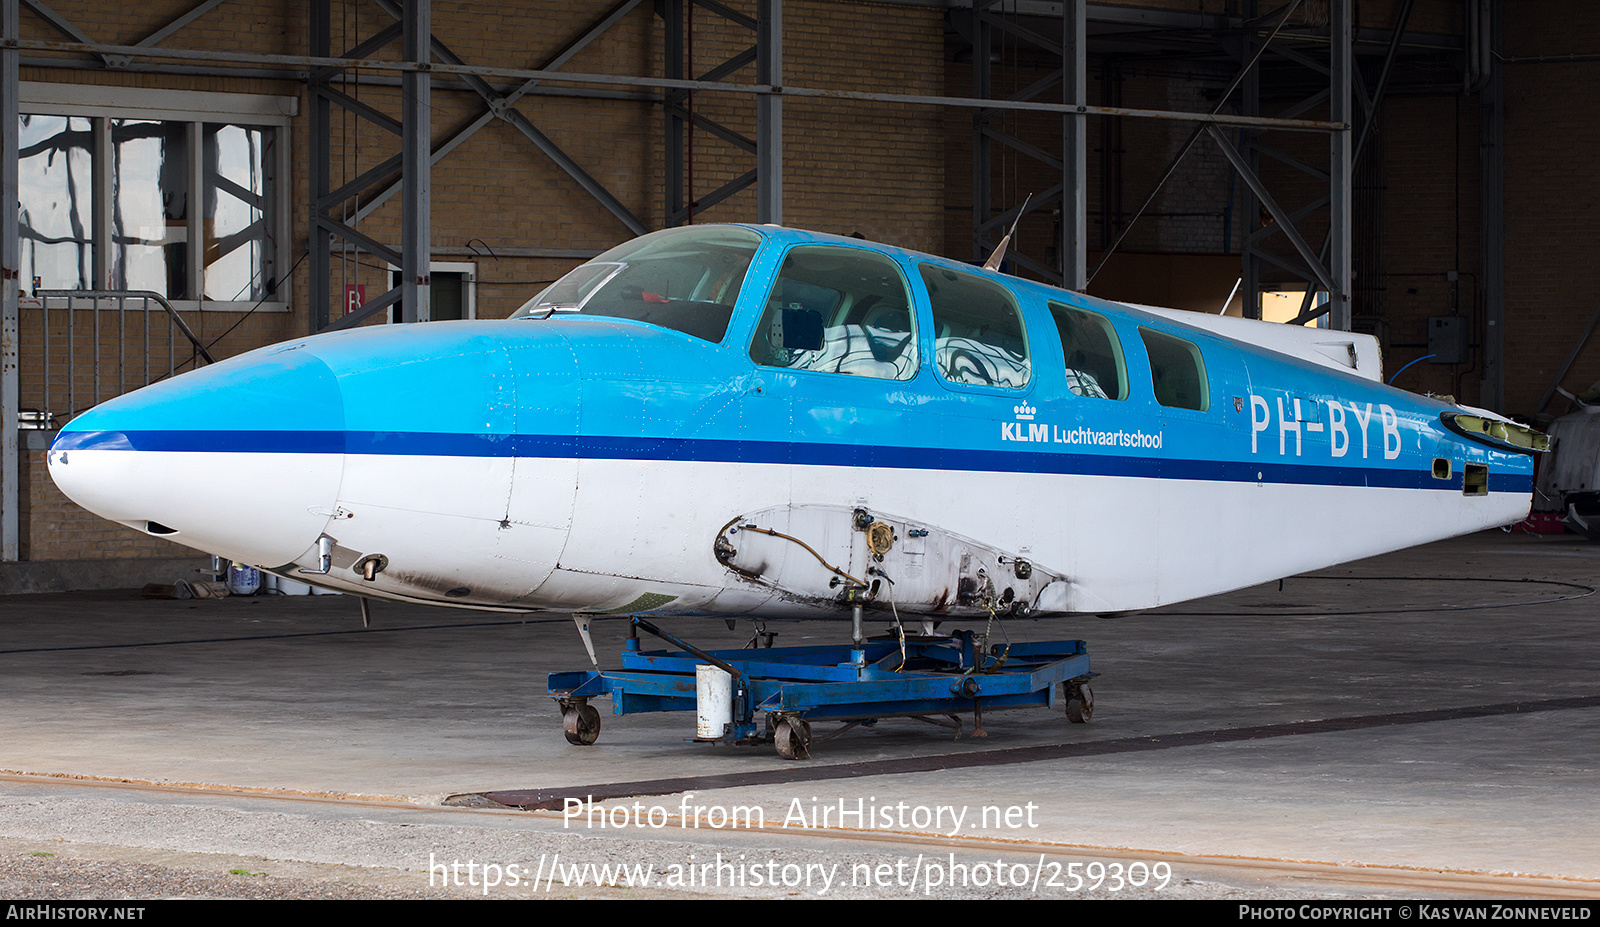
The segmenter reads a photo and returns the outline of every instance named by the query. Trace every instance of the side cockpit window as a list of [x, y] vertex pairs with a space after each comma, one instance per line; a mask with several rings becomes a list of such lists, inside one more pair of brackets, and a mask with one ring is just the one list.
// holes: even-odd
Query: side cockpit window
[[906, 284], [897, 264], [885, 256], [869, 250], [819, 245], [796, 246], [786, 255], [751, 344], [750, 357], [764, 366], [898, 380], [910, 379], [917, 371], [917, 349], [914, 323]]
[[1126, 369], [1119, 339], [1109, 320], [1098, 314], [1052, 302], [1049, 307], [1057, 328], [1065, 361], [1066, 382], [1070, 391], [1078, 396], [1123, 400], [1128, 396]]
[[671, 329], [718, 344], [722, 341], [751, 262], [761, 242], [761, 236], [751, 230], [723, 225], [670, 229], [650, 234], [613, 248], [567, 274], [518, 309], [510, 318], [544, 318], [569, 314], [630, 319]]
[[1189, 341], [1141, 327], [1139, 331], [1149, 356], [1154, 391], [1157, 401], [1163, 406], [1201, 411], [1207, 411], [1209, 407], [1209, 389], [1204, 361], [1198, 346]]
[[925, 263], [919, 267], [930, 296], [934, 326], [935, 359], [939, 374], [952, 383], [1015, 388], [1028, 384], [1031, 374], [1027, 341], [1016, 301], [1005, 287], [979, 276]]

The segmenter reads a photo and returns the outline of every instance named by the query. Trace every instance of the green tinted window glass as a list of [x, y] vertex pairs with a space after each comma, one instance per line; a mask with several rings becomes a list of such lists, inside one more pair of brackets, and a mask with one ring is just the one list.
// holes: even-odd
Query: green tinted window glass
[[1159, 403], [1164, 406], [1204, 411], [1209, 408], [1209, 391], [1204, 361], [1198, 346], [1186, 340], [1140, 327], [1140, 334], [1149, 355], [1154, 393]]
[[1067, 386], [1075, 395], [1120, 400], [1126, 399], [1128, 394], [1126, 370], [1119, 339], [1109, 320], [1099, 314], [1051, 302], [1050, 310], [1055, 322], [1065, 360]]

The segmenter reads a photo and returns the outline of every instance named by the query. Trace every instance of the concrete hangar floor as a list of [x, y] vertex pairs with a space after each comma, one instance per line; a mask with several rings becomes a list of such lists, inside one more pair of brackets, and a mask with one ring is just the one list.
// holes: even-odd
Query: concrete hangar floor
[[[1600, 793], [1600, 596], [1593, 595], [1600, 545], [1565, 537], [1489, 532], [1115, 621], [1008, 622], [1013, 641], [1084, 637], [1097, 669], [1095, 719], [1082, 726], [1043, 708], [985, 714], [986, 738], [962, 737], [909, 720], [887, 720], [817, 745], [809, 762], [784, 762], [768, 748], [691, 745], [692, 715], [609, 715], [594, 746], [567, 744], [544, 675], [589, 663], [566, 617], [519, 618], [377, 604], [373, 629], [362, 630], [355, 601], [339, 596], [144, 601], [131, 592], [17, 596], [0, 600], [0, 893], [15, 898], [300, 897], [520, 897], [1467, 898], [1600, 898], [1600, 830], [1593, 826], [1593, 796]], [[579, 812], [513, 810], [484, 794], [596, 797]], [[713, 620], [671, 623], [701, 646], [740, 646], [751, 633]], [[781, 644], [838, 642], [848, 623], [773, 623]], [[622, 620], [595, 623], [602, 663], [619, 649], [627, 627]]]

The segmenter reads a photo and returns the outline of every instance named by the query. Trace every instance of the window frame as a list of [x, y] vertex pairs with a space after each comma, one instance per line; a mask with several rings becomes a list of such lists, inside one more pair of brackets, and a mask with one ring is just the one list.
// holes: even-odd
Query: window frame
[[[1037, 363], [1036, 351], [1022, 299], [1011, 287], [971, 267], [950, 265], [937, 261], [923, 260], [917, 262], [914, 278], [926, 303], [930, 325], [926, 337], [929, 363], [937, 380], [950, 389], [985, 391], [995, 395], [1019, 396], [1033, 392], [1037, 384], [1035, 367]], [[939, 362], [939, 317], [935, 294], [929, 286], [926, 275], [929, 271], [950, 273], [971, 278], [981, 287], [986, 286], [998, 291], [1011, 310], [1021, 336], [1027, 373], [1026, 381], [1016, 386], [994, 383], [976, 383], [954, 380], [948, 377]]]
[[[94, 141], [91, 153], [95, 203], [90, 238], [93, 248], [93, 287], [111, 289], [112, 213], [113, 182], [110, 121], [120, 119], [145, 120], [184, 124], [188, 158], [187, 287], [197, 297], [168, 300], [177, 309], [189, 311], [246, 311], [289, 312], [293, 305], [286, 271], [292, 264], [292, 120], [298, 112], [298, 97], [274, 95], [155, 89], [42, 82], [20, 82], [17, 105], [21, 115], [86, 118], [91, 121]], [[215, 300], [203, 298], [205, 284], [202, 143], [205, 124], [273, 127], [276, 137], [273, 164], [276, 189], [270, 192], [277, 218], [270, 233], [278, 245], [275, 261], [280, 277], [278, 290], [274, 299]]]
[[[1151, 375], [1150, 392], [1156, 403], [1164, 409], [1203, 414], [1210, 412], [1212, 377], [1201, 346], [1197, 341], [1144, 325], [1138, 325], [1140, 341], [1146, 355], [1147, 365]], [[1152, 354], [1148, 335], [1171, 341], [1187, 347], [1189, 355], [1194, 359], [1194, 371], [1198, 374], [1201, 403], [1199, 407], [1169, 404], [1163, 401], [1159, 390], [1155, 358]]]
[[[747, 340], [746, 356], [759, 368], [784, 372], [823, 374], [834, 377], [852, 377], [861, 380], [904, 384], [918, 378], [924, 366], [922, 346], [923, 339], [916, 298], [904, 266], [890, 255], [875, 249], [823, 241], [800, 241], [789, 246], [776, 256], [770, 283], [762, 297], [754, 328]], [[868, 255], [895, 271], [905, 298], [908, 323], [910, 327], [909, 341], [902, 350], [911, 358], [911, 368], [901, 375], [885, 377], [839, 370], [823, 370], [794, 366], [782, 366], [766, 363], [755, 356], [757, 344], [763, 338], [762, 327], [767, 322], [772, 300], [783, 280], [783, 270], [796, 252], [809, 249], [832, 250]]]
[[[768, 251], [769, 237], [756, 228], [740, 224], [711, 224], [669, 227], [624, 242], [595, 256], [571, 269], [521, 304], [508, 318], [512, 320], [560, 318], [612, 319], [643, 324], [721, 346], [728, 344], [748, 300], [753, 298], [750, 286], [752, 277], [766, 272], [763, 262]], [[714, 322], [720, 322], [720, 333], [714, 340], [708, 333], [710, 327], [671, 318], [648, 319], [645, 312], [608, 312], [589, 309], [590, 302], [630, 270], [633, 261], [639, 261], [641, 269], [660, 255], [650, 253], [665, 242], [678, 244], [680, 239], [698, 247], [722, 247], [743, 235], [753, 240], [750, 254], [739, 268], [739, 280], [733, 304], [702, 301], [701, 315], [706, 305], [716, 306]], [[599, 265], [613, 267], [576, 303], [546, 302], [545, 298], [580, 270]], [[704, 267], [698, 287], [705, 283], [711, 267]], [[723, 239], [709, 244], [689, 239], [703, 239], [708, 237]]]
[[[1062, 349], [1063, 377], [1067, 369], [1072, 369], [1070, 358], [1066, 356], [1066, 343], [1057, 312], [1077, 312], [1097, 319], [1110, 344], [1112, 351], [1112, 358], [1117, 368], [1119, 395], [1087, 396], [1076, 391], [1070, 382], [1065, 384], [1069, 395], [1081, 398], [1121, 402], [1127, 400], [1132, 393], [1126, 356], [1121, 337], [1110, 317], [1098, 312], [1058, 300], [1046, 299], [1046, 306]], [[1105, 388], [1097, 376], [1096, 382]]]

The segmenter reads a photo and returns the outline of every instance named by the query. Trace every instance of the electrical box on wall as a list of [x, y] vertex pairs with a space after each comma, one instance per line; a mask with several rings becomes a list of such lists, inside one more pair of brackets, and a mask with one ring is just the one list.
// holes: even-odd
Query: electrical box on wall
[[1428, 360], [1434, 364], [1465, 364], [1471, 362], [1470, 330], [1467, 318], [1460, 316], [1435, 316], [1428, 319], [1428, 350], [1432, 357]]

